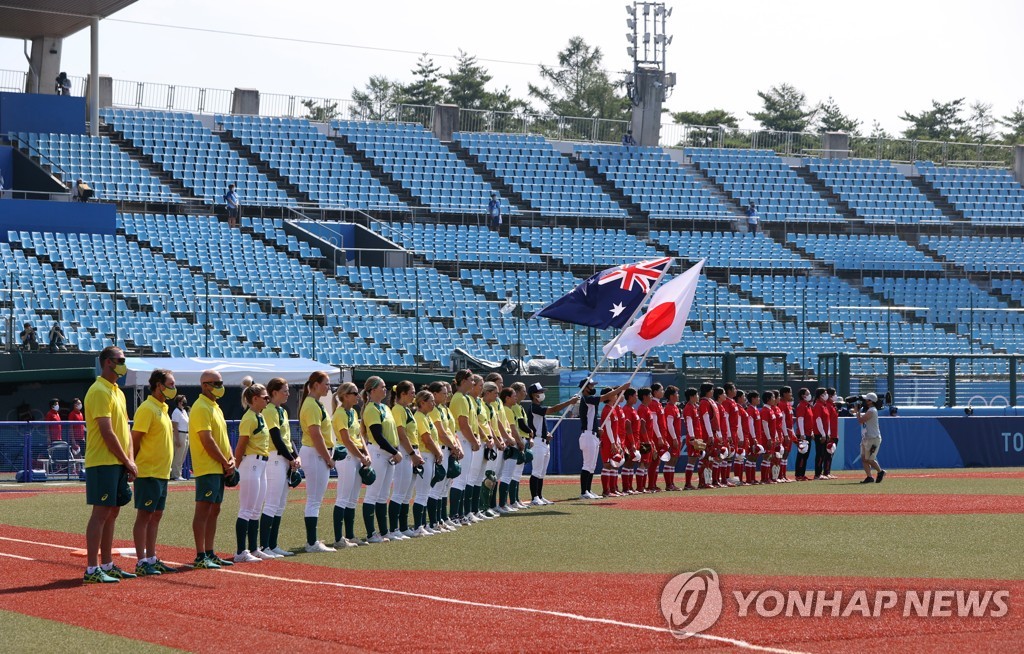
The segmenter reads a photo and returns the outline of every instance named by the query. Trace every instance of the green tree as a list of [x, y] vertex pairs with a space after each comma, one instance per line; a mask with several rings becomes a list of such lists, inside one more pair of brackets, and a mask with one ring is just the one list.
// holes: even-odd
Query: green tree
[[337, 102], [329, 102], [325, 100], [320, 103], [313, 99], [305, 99], [300, 102], [308, 111], [307, 119], [313, 122], [328, 122], [340, 115]]
[[352, 99], [355, 105], [349, 108], [350, 117], [368, 120], [387, 120], [395, 118], [395, 106], [404, 102], [404, 88], [401, 83], [383, 76], [371, 76], [363, 90], [353, 88]]
[[997, 139], [996, 124], [996, 119], [992, 112], [992, 104], [980, 101], [976, 101], [970, 105], [970, 114], [967, 120], [970, 140], [979, 143], [989, 143]]
[[684, 111], [676, 112], [671, 114], [675, 123], [696, 126], [713, 126], [734, 128], [735, 129], [739, 127], [738, 120], [732, 113], [725, 110], [716, 108], [704, 112], [696, 111]]
[[1008, 144], [1020, 144], [1024, 143], [1024, 99], [1017, 104], [1014, 112], [995, 120], [1006, 129], [1000, 134], [1004, 142]]
[[558, 53], [558, 67], [540, 66], [540, 76], [549, 86], [542, 88], [533, 84], [528, 85], [528, 95], [541, 101], [549, 112], [559, 116], [629, 120], [631, 107], [630, 102], [619, 90], [619, 84], [613, 83], [602, 68], [603, 54], [600, 48], [589, 46], [582, 37], [576, 36], [571, 38], [566, 48]]
[[859, 137], [861, 121], [848, 116], [843, 113], [834, 99], [830, 96], [826, 101], [818, 105], [815, 126], [819, 132], [842, 132]]
[[899, 119], [911, 124], [902, 132], [905, 138], [922, 140], [953, 141], [960, 140], [969, 137], [969, 127], [962, 115], [964, 107], [964, 97], [944, 103], [931, 100], [932, 108], [915, 115], [906, 110]]
[[425, 52], [420, 57], [415, 68], [411, 72], [413, 81], [405, 87], [404, 92], [407, 103], [415, 105], [434, 106], [445, 98], [445, 89], [440, 83], [440, 68]]
[[815, 108], [808, 107], [805, 94], [788, 83], [771, 87], [767, 92], [763, 91], [756, 92], [763, 102], [763, 109], [758, 112], [749, 112], [749, 115], [759, 122], [764, 129], [769, 130], [795, 132], [803, 132], [809, 127], [815, 116], [816, 112]]
[[446, 100], [464, 109], [487, 109], [492, 98], [485, 88], [492, 78], [487, 69], [478, 63], [476, 57], [468, 54], [460, 49], [457, 57], [455, 69], [449, 71], [444, 77], [448, 84], [448, 90]]

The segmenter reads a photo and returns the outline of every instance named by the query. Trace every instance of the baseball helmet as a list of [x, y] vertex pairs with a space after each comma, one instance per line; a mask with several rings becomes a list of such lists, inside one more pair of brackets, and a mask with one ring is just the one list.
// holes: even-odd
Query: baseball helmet
[[632, 462], [639, 462], [641, 459], [641, 452], [638, 450], [634, 450], [632, 456]]
[[332, 457], [334, 461], [342, 461], [346, 459], [348, 455], [348, 449], [343, 445], [336, 445], [333, 451]]
[[444, 466], [440, 464], [435, 463], [432, 477], [430, 483], [432, 487], [438, 483], [442, 482], [446, 477], [446, 470]]
[[759, 455], [761, 455], [765, 453], [765, 449], [763, 445], [759, 444], [757, 444], [756, 443], [754, 452], [752, 452], [752, 454]]
[[506, 447], [503, 453], [503, 459], [509, 459], [517, 456], [518, 449], [512, 447]]
[[362, 483], [368, 486], [373, 484], [377, 477], [375, 470], [370, 466], [364, 466], [360, 468], [359, 473]]
[[116, 499], [117, 506], [124, 506], [131, 502], [133, 495], [132, 489], [125, 478], [118, 489]]
[[484, 449], [484, 459], [488, 461], [497, 459], [497, 452], [493, 449], [488, 447]]
[[785, 450], [783, 444], [779, 444], [775, 446], [773, 453], [774, 457], [779, 459], [783, 458]]
[[446, 474], [447, 478], [454, 479], [460, 476], [462, 471], [461, 465], [459, 461], [454, 459], [449, 459], [449, 465], [447, 469]]
[[290, 474], [288, 482], [289, 487], [294, 488], [298, 486], [302, 481], [303, 477], [299, 470], [293, 470]]
[[742, 447], [736, 449], [735, 455], [738, 461], [741, 462], [745, 461], [747, 454], [746, 449]]
[[832, 442], [830, 442], [826, 447], [826, 451], [831, 455], [835, 453], [837, 448], [836, 443]]
[[498, 481], [495, 472], [491, 470], [487, 470], [485, 474], [485, 478], [483, 482], [484, 486], [489, 489], [493, 489], [497, 485]]
[[671, 459], [671, 455], [669, 451], [666, 450], [666, 451], [661, 454], [660, 459], [663, 462], [667, 462]]
[[624, 464], [625, 460], [621, 453], [615, 453], [611, 458], [609, 462], [612, 467], [616, 468], [620, 468]]
[[645, 442], [640, 444], [639, 448], [640, 454], [646, 454], [652, 451], [652, 447], [650, 443]]
[[728, 458], [730, 454], [730, 449], [726, 446], [722, 446], [718, 448], [717, 455], [719, 459], [723, 460]]
[[514, 454], [517, 464], [525, 464], [526, 460], [524, 451], [517, 448], [512, 450]]
[[238, 470], [233, 470], [230, 475], [225, 475], [225, 483], [224, 481], [226, 487], [234, 487], [238, 485], [240, 480], [240, 476]]
[[810, 448], [809, 447], [809, 442], [806, 440], [800, 440], [797, 445], [798, 453], [804, 454], [808, 452]]
[[424, 466], [422, 465], [417, 465], [413, 467], [413, 474], [422, 477], [424, 473]]
[[534, 458], [534, 455], [531, 448], [527, 448], [523, 454], [524, 458], [524, 462], [527, 463], [532, 462]]

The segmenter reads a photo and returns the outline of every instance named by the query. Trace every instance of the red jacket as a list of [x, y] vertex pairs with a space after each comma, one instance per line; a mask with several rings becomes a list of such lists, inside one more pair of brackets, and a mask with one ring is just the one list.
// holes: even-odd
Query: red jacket
[[625, 436], [623, 442], [624, 449], [631, 450], [638, 449], [641, 439], [642, 422], [635, 408], [629, 405], [624, 405], [621, 409], [624, 426]]
[[687, 444], [692, 444], [692, 441], [698, 439], [707, 440], [705, 436], [702, 422], [700, 417], [698, 405], [686, 403], [683, 408], [682, 412], [683, 420], [683, 427], [685, 431], [685, 436]]
[[[58, 423], [57, 425], [48, 426], [49, 434], [49, 441], [51, 442], [63, 440], [62, 435], [62, 428]], [[44, 420], [48, 422], [52, 422], [61, 423], [61, 417], [58, 411], [51, 409], [46, 413]]]
[[719, 407], [714, 401], [708, 398], [701, 398], [698, 407], [698, 412], [702, 423], [702, 427], [705, 434], [705, 440], [716, 438], [721, 432]]
[[[771, 444], [773, 444], [777, 436], [777, 425], [774, 407], [763, 405], [760, 410], [760, 419], [762, 423], [761, 427], [762, 431], [761, 436], [760, 443], [765, 446], [767, 450]], [[765, 425], [767, 425], [767, 431], [765, 431]]]
[[[831, 413], [827, 406], [827, 402], [815, 402], [812, 409], [813, 421], [813, 426], [811, 432], [815, 435], [831, 436]], [[819, 421], [822, 426], [820, 429], [818, 425]]]
[[[797, 404], [795, 411], [795, 427], [797, 435], [806, 437], [813, 433], [814, 428], [813, 423], [813, 409], [811, 403], [802, 401]], [[801, 418], [803, 421], [803, 430], [801, 431], [800, 426]]]
[[[662, 435], [667, 439], [671, 438], [674, 431], [676, 441], [681, 443], [683, 434], [680, 409], [678, 405], [670, 403], [665, 405], [663, 415], [665, 422], [665, 429]], [[670, 432], [669, 425], [673, 426]]]

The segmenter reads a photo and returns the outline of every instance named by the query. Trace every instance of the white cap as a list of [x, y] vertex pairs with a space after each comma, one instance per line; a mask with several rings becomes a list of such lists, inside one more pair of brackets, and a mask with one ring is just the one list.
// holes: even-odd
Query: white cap
[[878, 399], [878, 395], [872, 392], [868, 393], [864, 396], [866, 400], [868, 400], [874, 403], [877, 403]]

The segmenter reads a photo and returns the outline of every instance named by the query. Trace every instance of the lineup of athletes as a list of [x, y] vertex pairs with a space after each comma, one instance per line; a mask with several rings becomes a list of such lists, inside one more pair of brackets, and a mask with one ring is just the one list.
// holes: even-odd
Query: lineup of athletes
[[[277, 543], [289, 489], [301, 483], [300, 466], [306, 479], [305, 552], [320, 552], [440, 534], [533, 506], [552, 504], [542, 495], [551, 439], [545, 418], [579, 401], [580, 397], [546, 408], [541, 384], [504, 386], [500, 375], [492, 373], [485, 379], [464, 369], [455, 375], [454, 386], [438, 380], [418, 390], [407, 380], [392, 387], [390, 395], [381, 377], [369, 377], [361, 391], [352, 383], [342, 383], [334, 392], [335, 411], [330, 417], [321, 399], [333, 392], [326, 372], [314, 372], [303, 386], [300, 403], [301, 449], [293, 449], [286, 404], [290, 387], [282, 377], [247, 387], [242, 394], [247, 409], [239, 424], [239, 439], [232, 450], [220, 401], [226, 390], [219, 372], [209, 369], [200, 376], [201, 394], [194, 403], [188, 426], [195, 485], [195, 510], [192, 527], [197, 551], [192, 568], [211, 569], [293, 555]], [[165, 508], [173, 453], [173, 429], [166, 404], [178, 395], [172, 370], [156, 369], [150, 374], [148, 398], [139, 407], [129, 427], [126, 399], [116, 380], [127, 372], [124, 351], [110, 346], [99, 355], [101, 373], [86, 395], [86, 502], [93, 508], [86, 530], [87, 560], [84, 583], [116, 583], [123, 579], [174, 573], [156, 554], [159, 524]], [[137, 514], [133, 531], [138, 561], [133, 574], [113, 563], [113, 528], [120, 510], [133, 499]], [[214, 544], [225, 487], [239, 485], [239, 509], [235, 524], [236, 552], [230, 559], [216, 555]], [[333, 468], [339, 477], [333, 515], [334, 541], [330, 546], [318, 538], [319, 515]], [[520, 499], [519, 484], [526, 462], [533, 461], [529, 505]], [[368, 538], [355, 537], [355, 515], [363, 484], [362, 515]]]
[[[584, 399], [580, 409], [581, 429], [580, 443], [584, 461], [581, 477], [581, 498], [597, 498], [590, 488], [599, 452], [603, 463], [601, 472], [603, 497], [662, 491], [656, 482], [660, 471], [668, 491], [789, 482], [787, 462], [792, 447], [797, 448], [795, 481], [807, 481], [807, 464], [814, 448], [814, 479], [832, 479], [831, 464], [838, 440], [838, 411], [835, 404], [836, 392], [833, 388], [799, 389], [795, 406], [792, 388], [743, 392], [730, 382], [719, 388], [708, 382], [680, 393], [678, 388], [655, 383], [649, 388], [604, 388], [598, 396], [590, 380], [580, 382]], [[681, 456], [686, 456], [684, 487], [675, 485], [675, 469]]]

